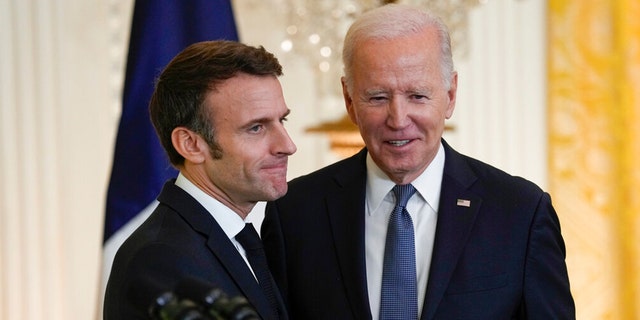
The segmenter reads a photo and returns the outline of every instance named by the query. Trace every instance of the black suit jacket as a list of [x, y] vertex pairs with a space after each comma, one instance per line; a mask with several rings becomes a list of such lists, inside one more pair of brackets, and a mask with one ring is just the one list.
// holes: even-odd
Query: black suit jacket
[[[246, 297], [263, 319], [277, 319], [270, 310], [269, 303], [244, 260], [210, 213], [181, 188], [174, 185], [175, 179], [166, 183], [158, 198], [159, 205], [150, 216], [122, 245], [115, 256], [105, 295], [104, 316], [105, 320], [149, 319], [147, 311], [152, 301], [161, 291], [171, 290], [188, 278], [196, 278], [222, 290], [230, 297], [241, 295]], [[280, 319], [288, 319], [281, 296], [276, 292], [280, 308]]]
[[[431, 267], [421, 319], [575, 319], [575, 313], [565, 262], [565, 250], [558, 219], [548, 194], [529, 181], [509, 175], [493, 167], [457, 153], [443, 141], [445, 152], [445, 163]], [[366, 170], [366, 149], [352, 157], [291, 181], [288, 194], [281, 199], [268, 203], [262, 229], [263, 239], [272, 271], [284, 294], [292, 319], [371, 319], [368, 299], [365, 260], [364, 225]], [[470, 206], [458, 205], [457, 199], [470, 200]]]

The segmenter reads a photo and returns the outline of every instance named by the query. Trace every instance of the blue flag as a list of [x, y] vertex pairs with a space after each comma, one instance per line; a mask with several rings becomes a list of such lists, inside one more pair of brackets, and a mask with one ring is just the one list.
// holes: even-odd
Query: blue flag
[[122, 113], [117, 135], [111, 176], [107, 194], [106, 213], [104, 228], [104, 238], [103, 289], [106, 284], [115, 252], [123, 241], [148, 215], [156, 205], [155, 199], [167, 179], [177, 176], [177, 172], [171, 165], [157, 137], [149, 117], [148, 108], [150, 98], [153, 92], [155, 79], [172, 58], [189, 45], [196, 42], [208, 40], [238, 40], [237, 32], [230, 0], [136, 0], [133, 13], [123, 95]]
[[106, 241], [118, 230], [152, 202], [161, 190], [163, 184], [168, 178], [177, 176], [177, 172], [171, 166], [150, 122], [148, 111], [148, 104], [154, 88], [154, 81], [166, 64], [178, 53], [190, 44], [201, 41], [221, 39], [238, 40], [230, 0], [139, 0], [135, 3], [126, 70], [122, 114], [118, 130], [112, 172], [107, 197], [104, 241]]

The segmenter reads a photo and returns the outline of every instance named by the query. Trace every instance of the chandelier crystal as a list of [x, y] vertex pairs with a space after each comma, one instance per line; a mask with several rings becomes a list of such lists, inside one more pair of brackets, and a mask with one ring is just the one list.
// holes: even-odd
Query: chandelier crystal
[[276, 2], [274, 5], [281, 9], [286, 18], [285, 37], [281, 43], [281, 50], [301, 56], [307, 59], [316, 72], [325, 73], [336, 73], [341, 72], [341, 54], [343, 38], [348, 28], [357, 16], [366, 11], [390, 3], [406, 3], [426, 8], [440, 16], [449, 27], [453, 46], [454, 54], [458, 56], [464, 56], [468, 50], [466, 42], [466, 33], [468, 21], [468, 11], [477, 5], [485, 3], [489, 0], [406, 0], [402, 1], [366, 0], [271, 0]]

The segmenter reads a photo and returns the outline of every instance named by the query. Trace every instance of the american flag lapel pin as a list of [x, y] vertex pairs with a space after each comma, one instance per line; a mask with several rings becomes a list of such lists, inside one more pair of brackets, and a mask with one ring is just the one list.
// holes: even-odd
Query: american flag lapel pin
[[470, 207], [471, 203], [471, 201], [466, 199], [457, 199], [457, 206], [466, 207]]

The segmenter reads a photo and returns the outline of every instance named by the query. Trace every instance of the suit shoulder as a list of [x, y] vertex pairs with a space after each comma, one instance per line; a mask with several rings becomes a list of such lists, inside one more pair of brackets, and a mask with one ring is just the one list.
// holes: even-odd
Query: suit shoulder
[[489, 187], [506, 194], [516, 192], [520, 194], [538, 195], [538, 196], [544, 192], [537, 184], [523, 177], [513, 175], [503, 170], [492, 165], [471, 157], [465, 155], [461, 155], [462, 158], [467, 165], [477, 177], [477, 183], [481, 184], [485, 187]]

